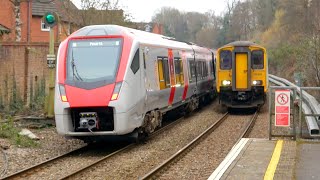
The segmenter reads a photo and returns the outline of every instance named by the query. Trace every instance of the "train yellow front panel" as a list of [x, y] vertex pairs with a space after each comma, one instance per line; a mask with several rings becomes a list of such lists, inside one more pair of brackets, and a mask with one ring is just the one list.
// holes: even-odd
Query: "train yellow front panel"
[[248, 62], [248, 55], [245, 53], [236, 53], [236, 57], [235, 61], [236, 65], [236, 89], [246, 89], [248, 86]]

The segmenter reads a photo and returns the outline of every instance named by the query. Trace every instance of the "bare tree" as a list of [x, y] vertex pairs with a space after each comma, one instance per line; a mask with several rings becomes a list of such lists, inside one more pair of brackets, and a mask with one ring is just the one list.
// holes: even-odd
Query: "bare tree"
[[82, 21], [83, 25], [105, 24], [115, 24], [129, 26], [130, 22], [129, 21], [129, 15], [124, 13], [124, 11], [120, 8], [119, 4], [119, 0], [81, 0], [81, 10], [78, 11], [81, 17], [82, 17]]

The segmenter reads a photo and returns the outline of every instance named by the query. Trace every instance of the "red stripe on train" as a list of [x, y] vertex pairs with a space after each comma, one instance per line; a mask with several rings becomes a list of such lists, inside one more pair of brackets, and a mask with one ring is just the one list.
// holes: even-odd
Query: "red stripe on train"
[[183, 95], [182, 100], [185, 100], [187, 95], [188, 88], [188, 84], [185, 84]]
[[176, 87], [175, 89], [175, 81], [174, 68], [174, 64], [173, 60], [174, 61], [172, 49], [168, 49], [168, 57], [169, 67], [170, 77], [171, 89], [169, 98], [168, 105], [172, 105], [174, 99], [175, 91]]
[[184, 67], [183, 69], [184, 73], [184, 81], [185, 87], [184, 85], [184, 90], [182, 98], [182, 100], [185, 100], [187, 95], [189, 82], [187, 70], [187, 64], [185, 51], [182, 51], [182, 60]]

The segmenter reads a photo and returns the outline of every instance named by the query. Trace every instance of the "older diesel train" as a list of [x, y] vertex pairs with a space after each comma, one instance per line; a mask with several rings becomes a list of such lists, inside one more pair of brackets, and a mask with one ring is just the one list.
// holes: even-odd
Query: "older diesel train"
[[257, 107], [263, 104], [266, 100], [266, 96], [268, 85], [268, 64], [266, 52], [266, 49], [254, 43], [246, 41], [236, 41], [222, 47], [217, 50], [217, 71], [216, 86], [219, 98], [219, 102], [223, 105], [233, 108], [252, 107]]
[[187, 111], [191, 111], [198, 107], [199, 100], [210, 97], [215, 91], [214, 53], [210, 50], [190, 43], [180, 42], [168, 37], [128, 28], [114, 25], [97, 25], [85, 27], [77, 31], [60, 44], [58, 55], [55, 95], [55, 120], [58, 133], [68, 137], [73, 137], [89, 141], [99, 137], [125, 135], [136, 135], [150, 133], [161, 126], [163, 114], [170, 110], [177, 108]]

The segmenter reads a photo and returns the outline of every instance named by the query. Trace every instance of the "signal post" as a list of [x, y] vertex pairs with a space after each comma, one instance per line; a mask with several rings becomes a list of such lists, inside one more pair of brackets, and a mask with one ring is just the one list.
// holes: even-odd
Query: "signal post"
[[57, 23], [59, 19], [57, 14], [52, 12], [48, 12], [44, 15], [43, 19], [46, 25], [46, 26], [50, 27], [49, 46], [49, 54], [47, 54], [47, 63], [49, 70], [49, 92], [47, 100], [47, 106], [46, 104], [47, 110], [47, 118], [53, 118], [54, 116], [54, 102], [55, 82], [55, 75], [56, 57], [54, 51], [54, 33], [53, 28]]

